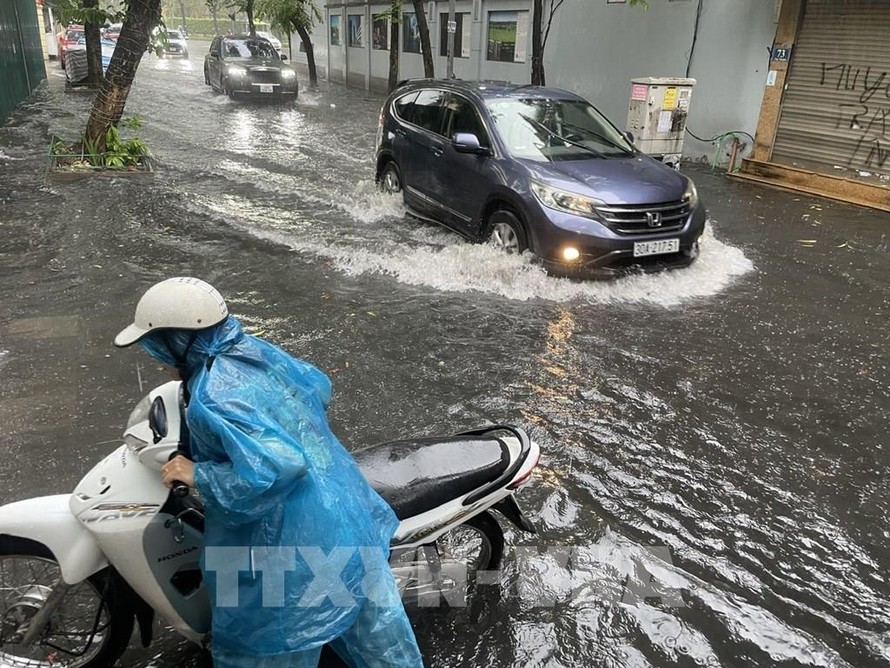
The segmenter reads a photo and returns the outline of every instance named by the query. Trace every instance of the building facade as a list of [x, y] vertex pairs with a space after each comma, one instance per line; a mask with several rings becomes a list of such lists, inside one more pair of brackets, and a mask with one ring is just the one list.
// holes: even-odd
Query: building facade
[[[778, 0], [649, 0], [648, 10], [615, 0], [565, 0], [550, 17], [550, 1], [545, 1], [544, 25], [551, 24], [544, 55], [547, 84], [582, 93], [622, 129], [627, 115], [633, 77], [693, 77], [697, 82], [692, 95], [687, 128], [705, 140], [729, 131], [755, 133], [781, 4]], [[454, 73], [458, 78], [500, 80], [529, 84], [531, 73], [532, 0], [456, 0]], [[320, 74], [331, 80], [376, 91], [386, 90], [389, 67], [389, 4], [364, 0], [328, 0], [323, 9], [324, 23], [315, 27], [313, 37]], [[403, 2], [399, 32], [399, 79], [423, 77], [423, 67], [415, 13], [411, 2]], [[437, 77], [445, 77], [447, 61], [448, 0], [425, 2]], [[700, 142], [689, 135], [683, 153], [690, 158], [711, 157], [714, 147], [710, 141]], [[306, 63], [303, 52], [293, 54], [296, 61]]]

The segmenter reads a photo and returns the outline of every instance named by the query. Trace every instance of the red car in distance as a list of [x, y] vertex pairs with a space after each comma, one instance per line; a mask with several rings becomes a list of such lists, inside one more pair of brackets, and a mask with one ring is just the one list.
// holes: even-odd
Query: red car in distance
[[116, 42], [119, 38], [122, 27], [122, 24], [113, 24], [103, 29], [102, 38]]
[[75, 45], [84, 38], [84, 28], [80, 25], [71, 24], [66, 28], [59, 32], [57, 36], [58, 52], [61, 68], [65, 70], [66, 56], [68, 48]]

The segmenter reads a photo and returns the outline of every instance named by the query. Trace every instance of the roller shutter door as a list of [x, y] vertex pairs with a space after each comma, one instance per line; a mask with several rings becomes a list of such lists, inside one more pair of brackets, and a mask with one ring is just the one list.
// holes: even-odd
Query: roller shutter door
[[800, 30], [793, 50], [772, 157], [772, 161], [844, 176], [890, 179], [890, 0], [808, 0]]

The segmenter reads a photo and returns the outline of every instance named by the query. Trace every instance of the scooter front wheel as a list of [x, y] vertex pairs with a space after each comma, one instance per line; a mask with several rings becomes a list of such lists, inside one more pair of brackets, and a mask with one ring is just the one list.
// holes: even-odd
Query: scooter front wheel
[[56, 599], [58, 606], [31, 643], [24, 643], [32, 621], [61, 582], [61, 571], [50, 550], [40, 543], [23, 538], [0, 535], [0, 665], [7, 668], [110, 668], [125, 650], [133, 630], [134, 613], [111, 586], [113, 581], [107, 571], [100, 572], [79, 583], [70, 586], [60, 600]]

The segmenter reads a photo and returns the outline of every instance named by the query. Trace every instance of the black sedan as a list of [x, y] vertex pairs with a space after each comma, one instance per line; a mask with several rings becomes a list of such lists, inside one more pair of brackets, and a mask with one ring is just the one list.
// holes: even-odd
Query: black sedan
[[239, 36], [218, 36], [213, 40], [208, 54], [205, 58], [204, 71], [205, 83], [214, 89], [226, 94], [231, 98], [238, 94], [272, 98], [292, 97], [296, 99], [298, 91], [297, 78], [294, 69], [285, 64], [272, 44], [264, 38], [245, 35]]

